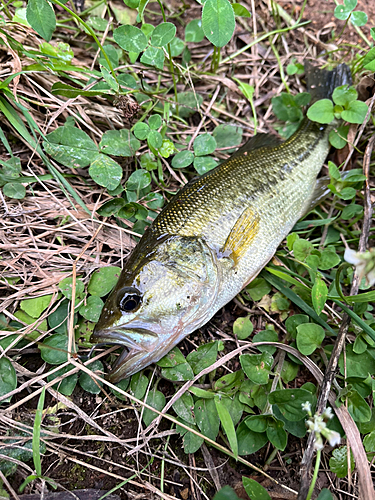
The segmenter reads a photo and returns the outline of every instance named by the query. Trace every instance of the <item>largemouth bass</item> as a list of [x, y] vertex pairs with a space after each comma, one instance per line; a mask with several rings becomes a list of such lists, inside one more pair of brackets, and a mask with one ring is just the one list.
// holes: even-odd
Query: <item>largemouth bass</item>
[[[158, 216], [142, 237], [125, 266], [117, 284], [108, 299], [91, 338], [94, 343], [118, 344], [125, 347], [108, 377], [111, 382], [116, 382], [133, 374], [162, 358], [186, 336], [206, 323], [218, 310], [232, 299], [256, 276], [272, 257], [279, 245], [301, 216], [308, 211], [321, 194], [319, 184], [317, 190], [317, 176], [329, 151], [328, 135], [333, 125], [320, 125], [305, 118], [300, 127], [290, 138], [281, 143], [275, 136], [264, 134], [256, 135], [227, 160], [217, 167], [199, 178], [193, 180], [180, 190]], [[310, 67], [307, 72], [308, 88], [314, 99], [331, 96], [335, 86], [351, 83], [349, 68], [343, 64], [331, 72]]]

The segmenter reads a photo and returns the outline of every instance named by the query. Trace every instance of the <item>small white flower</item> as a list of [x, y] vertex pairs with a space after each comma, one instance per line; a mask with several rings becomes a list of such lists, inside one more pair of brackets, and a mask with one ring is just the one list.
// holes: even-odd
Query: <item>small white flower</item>
[[368, 249], [370, 250], [362, 253], [360, 252], [356, 252], [348, 248], [346, 248], [344, 255], [344, 260], [347, 262], [356, 266], [356, 271], [360, 280], [364, 277], [366, 278], [366, 286], [373, 286], [375, 283], [375, 248]]
[[317, 450], [322, 450], [323, 448], [324, 447], [322, 438], [320, 434], [317, 434], [316, 437], [314, 444], [314, 449]]
[[323, 419], [328, 420], [332, 419], [334, 416], [333, 412], [331, 407], [327, 407], [324, 411], [322, 415]]
[[329, 444], [333, 447], [339, 444], [340, 444], [341, 438], [340, 434], [337, 432], [327, 428], [323, 431], [322, 432], [323, 436], [328, 440]]
[[311, 414], [311, 403], [307, 401], [304, 403], [302, 403], [302, 410], [308, 412], [306, 413]]

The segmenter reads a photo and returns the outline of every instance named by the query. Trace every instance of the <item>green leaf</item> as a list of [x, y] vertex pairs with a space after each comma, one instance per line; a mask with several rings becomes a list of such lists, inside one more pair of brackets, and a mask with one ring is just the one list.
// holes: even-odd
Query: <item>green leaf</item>
[[163, 69], [164, 65], [165, 56], [163, 50], [159, 48], [153, 47], [148, 47], [141, 57], [141, 62], [144, 64], [148, 65], [153, 66], [161, 70]]
[[[52, 386], [56, 390], [57, 390], [62, 394], [66, 396], [71, 396], [76, 386], [78, 379], [78, 373], [75, 373], [66, 377]], [[47, 381], [49, 382], [65, 374], [74, 368], [73, 364], [68, 366], [64, 367], [52, 374], [47, 376]]]
[[[119, 52], [122, 52], [114, 46], [110, 44], [107, 44], [103, 46], [104, 51], [111, 63], [113, 68], [117, 68], [119, 65]], [[99, 61], [99, 65], [107, 68], [107, 70], [110, 70], [108, 63], [104, 56], [102, 52], [100, 54]], [[107, 22], [105, 19], [105, 27], [104, 31], [107, 27]]]
[[368, 17], [366, 13], [362, 11], [353, 11], [350, 18], [350, 22], [355, 26], [360, 27], [366, 25], [368, 20]]
[[368, 51], [363, 60], [363, 65], [364, 69], [366, 69], [370, 71], [375, 71], [375, 47], [374, 47]]
[[101, 216], [105, 217], [109, 217], [113, 215], [118, 213], [121, 208], [125, 205], [125, 200], [122, 198], [115, 198], [108, 201], [101, 206], [97, 211], [97, 213]]
[[[64, 279], [59, 283], [59, 289], [67, 299], [71, 300], [72, 298], [73, 282], [73, 278], [72, 277], [68, 277]], [[82, 295], [84, 291], [84, 284], [80, 279], [76, 279], [75, 288], [75, 294], [76, 298], [82, 296]]]
[[164, 22], [155, 27], [152, 33], [151, 38], [151, 44], [157, 47], [164, 47], [173, 40], [176, 34], [176, 29], [175, 25], [169, 22]]
[[39, 318], [42, 313], [51, 303], [52, 295], [46, 295], [34, 298], [22, 300], [20, 304], [20, 308], [33, 318]]
[[262, 500], [271, 500], [271, 498], [266, 489], [262, 486], [256, 481], [250, 478], [246, 477], [243, 476], [242, 479], [243, 485], [247, 494], [251, 499]]
[[210, 134], [206, 133], [198, 136], [194, 141], [193, 148], [194, 148], [194, 152], [196, 156], [201, 156], [208, 155], [214, 152], [216, 148], [216, 141], [214, 137]]
[[88, 293], [93, 296], [102, 297], [106, 295], [110, 292], [117, 282], [121, 272], [121, 268], [114, 266], [110, 266], [106, 267], [102, 267], [94, 273], [93, 273], [90, 279], [88, 287]]
[[337, 5], [335, 8], [334, 12], [334, 16], [338, 19], [343, 21], [347, 20], [351, 13], [352, 9], [346, 6], [342, 5]]
[[[186, 432], [183, 439], [183, 443], [185, 454], [194, 453], [200, 448], [204, 441], [204, 439], [191, 432]], [[196, 426], [195, 429], [197, 430]]]
[[56, 27], [56, 19], [54, 11], [50, 4], [45, 0], [29, 0], [27, 3], [26, 14], [26, 18], [28, 22], [35, 31], [43, 38], [48, 42], [51, 38], [54, 31]]
[[251, 15], [250, 13], [245, 7], [238, 3], [232, 3], [232, 7], [236, 17], [251, 17]]
[[358, 124], [362, 124], [364, 122], [368, 109], [367, 103], [360, 101], [353, 101], [349, 103], [347, 108], [342, 112], [341, 117], [350, 123]]
[[90, 296], [86, 299], [86, 303], [80, 307], [79, 312], [84, 318], [92, 322], [96, 323], [99, 319], [102, 310], [104, 306], [104, 302], [99, 297], [95, 296]]
[[97, 147], [95, 144], [86, 133], [76, 127], [67, 125], [58, 128], [46, 136], [47, 140], [43, 142], [45, 152], [64, 165], [71, 168], [82, 168], [87, 166], [97, 157], [99, 152]]
[[207, 437], [215, 441], [219, 430], [220, 422], [216, 408], [215, 403], [213, 399], [199, 399], [194, 406], [194, 412], [197, 424], [201, 432]]
[[109, 157], [103, 154], [98, 154], [94, 160], [91, 164], [89, 169], [89, 173], [92, 179], [99, 185], [105, 187], [110, 190], [114, 189], [120, 184], [122, 177], [122, 167], [115, 161]]
[[168, 158], [174, 153], [175, 149], [173, 142], [167, 139], [163, 139], [162, 145], [160, 146], [158, 151], [160, 155], [164, 158]]
[[358, 377], [367, 378], [368, 375], [375, 373], [375, 360], [374, 358], [375, 354], [373, 349], [368, 349], [364, 352], [360, 354], [356, 354], [353, 349], [353, 344], [346, 345], [346, 359], [344, 364], [344, 358], [342, 354], [339, 359], [339, 364], [340, 372], [343, 376], [345, 373], [347, 377]]
[[195, 377], [192, 369], [189, 363], [185, 362], [174, 367], [168, 368], [163, 368], [161, 372], [162, 376], [167, 379], [173, 381], [184, 381], [191, 380]]
[[107, 131], [103, 134], [102, 139], [99, 145], [102, 152], [109, 155], [117, 156], [130, 157], [134, 156], [136, 151], [140, 148], [140, 143], [133, 135], [129, 130], [125, 129], [119, 130], [111, 130]]
[[[252, 340], [254, 342], [277, 342], [279, 341], [277, 332], [273, 330], [265, 330], [259, 332], [255, 334]], [[276, 347], [269, 345], [260, 346], [262, 345], [256, 347], [261, 352], [267, 352], [272, 355], [276, 352]]]
[[174, 57], [178, 57], [183, 51], [185, 47], [185, 42], [179, 38], [177, 37], [173, 37], [175, 38], [171, 41], [170, 46], [171, 56]]
[[258, 301], [260, 300], [271, 291], [271, 287], [264, 278], [255, 278], [245, 289], [246, 291], [250, 296], [253, 301]]
[[288, 332], [295, 339], [297, 335], [297, 327], [302, 324], [309, 323], [309, 317], [306, 315], [300, 314], [296, 314], [286, 319], [288, 320], [285, 321], [285, 326]]
[[293, 252], [296, 259], [302, 262], [304, 262], [306, 259], [310, 254], [313, 249], [313, 248], [312, 244], [308, 241], [301, 238], [294, 242], [293, 248]]
[[332, 101], [328, 99], [321, 99], [311, 105], [307, 112], [307, 115], [310, 120], [323, 124], [327, 124], [332, 122], [334, 118], [333, 105]]
[[4, 195], [10, 198], [15, 199], [23, 199], [26, 195], [26, 190], [24, 186], [21, 183], [17, 182], [8, 182], [3, 186], [2, 190]]
[[334, 91], [333, 90], [332, 98], [335, 103], [336, 104], [344, 107], [348, 106], [351, 102], [356, 100], [358, 96], [358, 94], [354, 87], [350, 87], [349, 85], [345, 85], [337, 87], [336, 87]]
[[138, 122], [134, 125], [133, 129], [134, 135], [140, 140], [145, 140], [147, 137], [150, 131], [150, 127], [146, 123], [142, 122]]
[[194, 162], [194, 167], [197, 172], [201, 175], [202, 175], [209, 171], [213, 169], [217, 166], [217, 162], [212, 158], [208, 156], [204, 156], [202, 157], [195, 157]]
[[287, 434], [284, 428], [284, 422], [273, 418], [269, 418], [266, 433], [269, 440], [273, 446], [282, 451], [285, 450], [287, 443]]
[[264, 352], [261, 354], [246, 354], [240, 356], [240, 360], [241, 366], [245, 373], [251, 381], [257, 384], [267, 384], [272, 365], [274, 360], [272, 356], [268, 352]]
[[333, 146], [337, 149], [341, 149], [344, 148], [347, 143], [347, 137], [349, 129], [349, 126], [342, 125], [336, 129], [331, 130], [329, 134], [329, 140], [332, 145]]
[[186, 358], [186, 359], [192, 368], [195, 375], [199, 373], [204, 369], [212, 365], [216, 361], [218, 350], [218, 342], [212, 342], [207, 344], [202, 345], [195, 351], [190, 352]]
[[[226, 124], [221, 124], [214, 128], [213, 135], [216, 140], [217, 148], [221, 148], [233, 146], [237, 146], [241, 143], [243, 131], [242, 128], [238, 127], [234, 125]], [[229, 154], [235, 152], [236, 148], [225, 151]]]
[[314, 323], [306, 323], [298, 326], [297, 329], [297, 338], [296, 336], [297, 346], [298, 350], [303, 354], [307, 356], [313, 353], [316, 348], [320, 346], [325, 337], [324, 329], [321, 326]]
[[194, 406], [194, 402], [193, 398], [189, 393], [185, 392], [172, 406], [177, 415], [181, 418], [186, 422], [190, 424], [195, 424]]
[[166, 355], [157, 362], [157, 365], [163, 368], [168, 368], [177, 366], [182, 364], [186, 362], [184, 355], [182, 353], [178, 347], [175, 347]]
[[243, 340], [250, 336], [253, 331], [253, 325], [250, 319], [250, 315], [246, 317], [241, 317], [236, 319], [233, 325], [233, 332], [237, 337], [239, 340]]
[[286, 93], [281, 93], [280, 95], [272, 98], [272, 107], [273, 111], [277, 117], [279, 119], [286, 122], [299, 122], [303, 117], [303, 115], [299, 104], [297, 104], [295, 97], [290, 94]]
[[60, 95], [69, 98], [74, 98], [78, 96], [94, 96], [98, 95], [109, 94], [113, 92], [109, 87], [107, 83], [101, 82], [101, 87], [97, 84], [89, 90], [84, 90], [61, 82], [57, 82], [52, 85], [51, 91], [52, 95]]
[[190, 116], [196, 112], [201, 105], [203, 101], [203, 97], [199, 94], [189, 91], [185, 92], [178, 93], [177, 98], [179, 105], [179, 114], [181, 118], [186, 118]]
[[284, 360], [284, 361], [281, 373], [281, 377], [282, 379], [285, 384], [289, 384], [291, 382], [297, 377], [299, 369], [299, 365], [293, 362], [294, 361]]
[[363, 206], [352, 203], [344, 208], [341, 214], [341, 218], [344, 220], [349, 220], [353, 219], [358, 216], [358, 217], [362, 216], [363, 212]]
[[139, 169], [137, 170], [131, 174], [126, 183], [126, 189], [130, 191], [138, 191], [145, 188], [146, 187], [151, 183], [151, 178], [150, 173], [143, 169]]
[[147, 44], [147, 39], [143, 32], [138, 28], [134, 26], [130, 25], [124, 25], [114, 30], [113, 35], [114, 39], [119, 46], [123, 49], [129, 52], [142, 52], [146, 48]]
[[[83, 389], [91, 394], [100, 394], [102, 387], [102, 383], [91, 377], [88, 373], [82, 372], [79, 378], [79, 384]], [[92, 372], [98, 372], [98, 376], [99, 375], [103, 376], [104, 367], [102, 362], [100, 360], [96, 360], [91, 363], [88, 367]]]
[[237, 371], [223, 376], [216, 381], [214, 387], [214, 391], [221, 392], [226, 394], [230, 394], [234, 393], [238, 391], [241, 385], [244, 380], [244, 375], [242, 369]]
[[[0, 360], [0, 397], [1, 397], [17, 388], [17, 377], [15, 369], [9, 359], [3, 356]], [[11, 401], [9, 397], [8, 399], [2, 401], [2, 403]]]
[[334, 247], [327, 247], [322, 251], [320, 259], [318, 266], [319, 269], [324, 270], [329, 270], [331, 269], [341, 262], [341, 260], [339, 256], [338, 256]]
[[203, 7], [202, 14], [202, 25], [203, 31], [208, 40], [216, 47], [222, 47], [228, 43], [232, 37], [235, 27], [235, 15], [232, 6], [228, 0], [206, 0]]
[[106, 67], [102, 66], [100, 66], [100, 70], [103, 78], [108, 85], [112, 89], [117, 93], [119, 89], [119, 85], [118, 83], [112, 74]]
[[185, 28], [185, 41], [188, 42], [193, 42], [197, 43], [201, 42], [204, 38], [204, 33], [202, 27], [202, 23], [201, 19], [194, 19], [187, 24]]
[[254, 453], [263, 447], [268, 441], [266, 433], [261, 433], [255, 432], [249, 429], [245, 422], [242, 422], [238, 427], [236, 432], [237, 436], [238, 446], [238, 451], [240, 456], [248, 455]]
[[328, 489], [324, 488], [319, 494], [317, 498], [317, 500], [333, 500], [333, 497], [331, 493]]
[[157, 150], [162, 147], [163, 143], [163, 139], [161, 134], [158, 131], [154, 130], [150, 130], [147, 139], [149, 146]]
[[238, 446], [236, 434], [234, 425], [231, 417], [225, 405], [223, 404], [219, 395], [216, 395], [214, 399], [215, 404], [216, 408], [221, 424], [228, 439], [231, 449], [236, 458], [238, 455]]
[[[125, 378], [127, 379], [123, 379], [115, 385], [120, 389], [124, 391], [126, 391], [128, 387], [130, 382], [130, 378]], [[127, 397], [123, 395], [118, 391], [115, 390], [111, 388], [112, 393], [119, 399], [123, 401], [127, 401]]]
[[146, 392], [148, 385], [148, 378], [141, 372], [137, 373], [131, 377], [129, 393], [139, 400], [142, 400]]
[[275, 390], [268, 395], [268, 400], [271, 405], [277, 405], [278, 408], [283, 416], [290, 421], [298, 421], [306, 417], [306, 412], [302, 408], [302, 403], [308, 402], [313, 403], [313, 395], [309, 391], [302, 389], [283, 389], [279, 390]]
[[[151, 390], [147, 396], [146, 403], [160, 412], [164, 408], [166, 400], [163, 393], [155, 389]], [[157, 414], [148, 408], [144, 408], [143, 416], [143, 420], [146, 426], [150, 425], [153, 420], [157, 418]]]
[[[348, 472], [348, 466], [347, 447], [343, 445], [342, 447], [334, 449], [332, 453], [332, 456], [329, 461], [330, 470], [335, 473], [338, 478], [343, 478], [347, 476]], [[354, 470], [355, 464], [354, 458], [350, 450], [350, 461], [351, 463], [350, 466], [352, 472]]]
[[375, 431], [372, 431], [372, 432], [364, 437], [363, 444], [367, 453], [371, 453], [375, 452]]
[[43, 360], [50, 364], [54, 365], [58, 365], [63, 363], [67, 361], [67, 357], [68, 339], [67, 335], [58, 334], [54, 334], [44, 340], [44, 342], [38, 346], [41, 352], [41, 356]]
[[227, 485], [220, 489], [216, 494], [213, 499], [214, 500], [240, 500], [233, 489], [229, 486]]
[[161, 115], [156, 114], [149, 116], [148, 122], [150, 129], [155, 130], [159, 129], [160, 128], [162, 124], [162, 120], [160, 116]]
[[322, 312], [326, 302], [328, 294], [328, 289], [320, 274], [317, 274], [316, 279], [314, 285], [312, 289], [312, 298], [313, 306], [318, 315]]

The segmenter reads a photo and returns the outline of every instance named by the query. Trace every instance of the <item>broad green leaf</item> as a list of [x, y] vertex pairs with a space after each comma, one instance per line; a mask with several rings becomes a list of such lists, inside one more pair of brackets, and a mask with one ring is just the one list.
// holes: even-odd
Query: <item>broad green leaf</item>
[[202, 27], [202, 23], [201, 19], [194, 19], [187, 24], [185, 28], [185, 41], [188, 42], [193, 42], [197, 43], [201, 42], [204, 38], [204, 33]]
[[94, 323], [98, 321], [101, 313], [104, 306], [104, 302], [98, 297], [94, 295], [87, 297], [86, 303], [82, 305], [79, 309], [79, 313], [86, 319]]
[[169, 158], [175, 151], [175, 147], [172, 141], [171, 141], [167, 139], [163, 139], [161, 147], [159, 147], [158, 151], [160, 155], [164, 158]]
[[114, 266], [110, 266], [106, 267], [103, 267], [93, 273], [90, 279], [88, 287], [88, 293], [94, 296], [101, 297], [105, 296], [110, 292], [117, 282], [121, 272], [121, 268]]
[[[104, 51], [111, 63], [113, 68], [117, 68], [119, 65], [119, 51], [121, 55], [121, 51], [114, 46], [110, 44], [107, 44], [103, 46]], [[107, 68], [107, 70], [110, 70], [108, 63], [104, 56], [102, 52], [100, 54], [99, 61], [99, 65]], [[105, 30], [107, 26], [107, 21], [105, 21], [106, 23]]]
[[215, 440], [219, 431], [220, 422], [216, 408], [215, 403], [213, 399], [199, 399], [194, 406], [194, 412], [197, 424], [201, 432], [210, 439]]
[[245, 316], [247, 317], [240, 317], [236, 319], [233, 325], [233, 332], [237, 337], [239, 340], [243, 340], [250, 336], [253, 331], [253, 324], [251, 321], [250, 316]]
[[353, 11], [350, 18], [351, 23], [355, 26], [359, 27], [367, 25], [368, 17], [366, 13], [362, 11]]
[[[160, 412], [164, 408], [166, 400], [163, 393], [155, 389], [151, 390], [147, 396], [146, 403]], [[150, 425], [153, 420], [157, 418], [157, 414], [148, 408], [144, 408], [143, 415], [143, 420], [146, 426]]]
[[173, 381], [184, 381], [191, 380], [195, 377], [192, 369], [189, 363], [185, 362], [174, 367], [168, 368], [163, 368], [161, 372], [162, 376], [167, 379]]
[[302, 324], [309, 323], [309, 317], [306, 315], [301, 314], [297, 314], [288, 318], [285, 322], [285, 326], [288, 332], [295, 339], [297, 335], [297, 327]]
[[317, 274], [316, 279], [314, 285], [312, 289], [312, 301], [314, 308], [318, 315], [322, 312], [326, 302], [328, 293], [328, 289], [320, 274]]
[[20, 304], [20, 308], [24, 311], [30, 316], [34, 318], [38, 318], [42, 313], [51, 303], [52, 295], [46, 295], [30, 299], [26, 299], [22, 300]]
[[159, 129], [160, 128], [162, 124], [162, 120], [160, 116], [161, 115], [156, 114], [149, 116], [148, 122], [150, 129], [155, 130]]
[[45, 152], [64, 165], [71, 168], [82, 168], [88, 166], [99, 154], [98, 148], [86, 133], [76, 127], [65, 125], [64, 127], [60, 127], [55, 130], [46, 136], [47, 140], [43, 142]]
[[364, 58], [363, 63], [363, 67], [368, 70], [371, 71], [375, 71], [375, 47], [374, 47], [368, 51]]
[[273, 362], [273, 357], [268, 352], [264, 352], [261, 354], [246, 354], [240, 356], [240, 361], [242, 368], [249, 379], [253, 382], [257, 384], [267, 384], [269, 376]]
[[194, 405], [194, 401], [192, 396], [187, 392], [185, 392], [172, 406], [177, 415], [181, 418], [186, 422], [190, 424], [195, 424]]
[[281, 373], [281, 377], [284, 383], [288, 384], [294, 380], [297, 377], [299, 369], [299, 365], [293, 362], [294, 361], [284, 360], [284, 361]]
[[111, 130], [107, 131], [103, 134], [102, 139], [99, 145], [102, 152], [109, 155], [118, 156], [130, 157], [134, 156], [136, 151], [140, 148], [140, 142], [133, 135], [129, 130], [125, 129], [119, 130]]
[[272, 409], [275, 417], [278, 419], [283, 421], [285, 425], [285, 430], [294, 436], [301, 438], [305, 436], [307, 432], [305, 421], [306, 414], [301, 420], [297, 421], [290, 421], [285, 418], [281, 413], [276, 404]]
[[251, 15], [250, 13], [245, 7], [238, 3], [232, 3], [232, 7], [234, 11], [236, 17], [251, 17]]
[[[63, 379], [52, 386], [56, 390], [58, 390], [62, 394], [66, 396], [71, 396], [76, 386], [78, 379], [78, 372], [68, 376]], [[69, 365], [65, 367], [52, 374], [47, 376], [47, 381], [49, 382], [65, 374], [75, 367], [73, 365]]]
[[214, 152], [216, 148], [216, 141], [214, 137], [210, 134], [206, 133], [198, 136], [195, 140], [193, 145], [195, 156], [201, 156], [208, 155]]
[[[334, 449], [332, 453], [332, 456], [329, 461], [330, 470], [335, 473], [338, 478], [343, 478], [347, 476], [348, 472], [348, 466], [347, 447], [343, 445], [342, 447]], [[355, 463], [354, 458], [351, 451], [350, 452], [351, 471], [354, 471]]]
[[147, 139], [149, 146], [157, 150], [162, 147], [163, 143], [163, 139], [161, 134], [156, 130], [150, 130]]
[[[127, 379], [123, 379], [115, 385], [120, 389], [124, 391], [126, 391], [127, 390], [130, 383], [130, 378], [125, 378]], [[115, 390], [111, 388], [112, 393], [119, 399], [123, 401], [127, 401], [127, 397], [122, 394], [118, 391]]]
[[[9, 359], [3, 356], [0, 360], [0, 397], [16, 389], [17, 385], [17, 377], [15, 369]], [[2, 401], [2, 403], [7, 402], [11, 399], [7, 398], [7, 399]]]
[[222, 488], [217, 492], [213, 498], [213, 500], [240, 500], [233, 489], [229, 486], [227, 485]]
[[[98, 381], [88, 374], [89, 373], [82, 372], [79, 377], [79, 384], [83, 389], [91, 394], [100, 394], [102, 387], [102, 383]], [[92, 372], [98, 372], [97, 375], [103, 376], [104, 367], [102, 362], [100, 360], [96, 360], [91, 363], [88, 367]]]
[[173, 367], [186, 363], [186, 360], [184, 356], [178, 347], [175, 347], [166, 355], [157, 362], [158, 367], [167, 368]]
[[287, 439], [287, 434], [284, 428], [284, 422], [273, 418], [268, 418], [268, 423], [266, 433], [269, 440], [273, 446], [282, 451], [284, 451], [286, 447], [288, 438]]
[[255, 278], [245, 289], [246, 291], [250, 296], [253, 301], [258, 301], [260, 300], [271, 291], [272, 288], [265, 279], [261, 278]]
[[324, 270], [329, 270], [336, 266], [336, 265], [340, 263], [341, 259], [340, 258], [333, 247], [327, 247], [322, 251], [320, 259], [318, 266], [319, 269]]
[[[217, 148], [221, 148], [233, 146], [237, 146], [241, 143], [242, 139], [243, 129], [234, 125], [226, 124], [223, 124], [216, 126], [213, 132], [213, 136], [215, 139], [217, 144]], [[229, 154], [236, 151], [236, 147], [225, 151]]]
[[190, 91], [178, 93], [177, 98], [179, 105], [179, 116], [183, 118], [187, 118], [196, 112], [201, 105], [203, 101], [203, 97], [199, 94]]
[[303, 354], [307, 356], [313, 353], [316, 348], [320, 346], [325, 337], [324, 329], [321, 326], [314, 323], [305, 323], [297, 326], [297, 338], [296, 336], [297, 346], [298, 350]]
[[63, 334], [67, 334], [68, 329], [67, 324], [68, 317], [70, 313], [70, 308], [71, 304], [69, 300], [63, 300], [56, 310], [49, 314], [48, 319], [48, 324], [51, 329], [56, 333]]
[[375, 431], [372, 431], [372, 432], [364, 437], [363, 444], [367, 453], [371, 453], [375, 452]]
[[122, 177], [122, 167], [115, 161], [109, 157], [103, 154], [98, 154], [94, 160], [91, 164], [89, 169], [89, 173], [92, 179], [99, 185], [105, 187], [110, 190], [114, 189], [120, 184]]
[[343, 125], [335, 129], [331, 130], [329, 136], [329, 140], [332, 145], [337, 149], [341, 149], [344, 148], [347, 143], [347, 137], [349, 129], [349, 126]]
[[236, 434], [234, 425], [231, 417], [225, 405], [224, 406], [219, 395], [217, 395], [214, 400], [216, 408], [221, 424], [228, 439], [231, 449], [236, 458], [238, 455], [238, 446]]
[[338, 19], [344, 21], [350, 16], [352, 9], [344, 5], [340, 5], [340, 4], [336, 6], [334, 12], [334, 16]]
[[[183, 438], [183, 440], [184, 452], [187, 454], [194, 453], [199, 450], [204, 441], [204, 439], [191, 432], [186, 432]], [[194, 429], [198, 430], [196, 427]]]
[[346, 400], [347, 402], [348, 410], [352, 417], [355, 422], [363, 422], [361, 423], [368, 422], [371, 418], [371, 410], [369, 406], [365, 400], [353, 387], [348, 393]]
[[251, 499], [262, 500], [271, 500], [271, 498], [266, 489], [262, 486], [256, 481], [250, 478], [243, 476], [242, 479], [243, 485], [247, 494]]
[[58, 334], [54, 334], [49, 337], [45, 339], [43, 343], [38, 345], [41, 352], [41, 356], [43, 360], [50, 364], [54, 365], [58, 365], [63, 363], [67, 361], [67, 357], [68, 339], [67, 335]]
[[164, 65], [165, 56], [163, 50], [159, 48], [153, 47], [148, 47], [145, 51], [141, 57], [141, 62], [144, 64], [148, 65], [153, 66], [161, 70], [163, 69]]
[[331, 493], [328, 489], [324, 488], [325, 489], [322, 489], [317, 498], [317, 500], [333, 500], [333, 497]]
[[152, 33], [151, 38], [151, 44], [157, 47], [164, 47], [173, 40], [176, 34], [176, 29], [175, 25], [169, 22], [164, 22], [155, 27]]
[[313, 249], [313, 248], [312, 244], [308, 241], [300, 238], [294, 242], [293, 248], [293, 252], [296, 259], [302, 262], [304, 262], [306, 259], [310, 254]]
[[246, 418], [245, 422], [246, 424], [249, 428], [250, 429], [255, 432], [261, 433], [266, 431], [268, 423], [268, 416], [264, 415], [254, 415], [247, 418]]
[[3, 186], [2, 190], [4, 195], [10, 198], [15, 199], [23, 199], [26, 195], [26, 188], [19, 182], [8, 182]]
[[333, 105], [332, 101], [329, 99], [321, 99], [311, 105], [307, 112], [307, 115], [310, 120], [323, 124], [327, 124], [332, 122], [334, 118]]
[[[67, 277], [62, 280], [59, 284], [59, 289], [67, 299], [71, 300], [72, 298], [73, 282], [73, 278], [71, 277]], [[75, 297], [79, 297], [83, 294], [84, 290], [84, 284], [80, 279], [76, 279], [75, 288]]]
[[114, 30], [113, 35], [114, 39], [119, 46], [123, 49], [129, 52], [142, 52], [146, 48], [147, 44], [147, 39], [143, 32], [138, 28], [134, 26], [130, 25], [124, 25]]
[[240, 394], [236, 393], [234, 396], [230, 394], [221, 397], [221, 403], [225, 406], [228, 411], [235, 426], [240, 422], [245, 407], [243, 403], [241, 403], [240, 398]]
[[353, 219], [358, 216], [362, 216], [363, 212], [363, 206], [352, 203], [344, 208], [341, 214], [341, 218], [344, 220], [349, 220]]
[[174, 37], [170, 44], [171, 55], [172, 57], [176, 57], [180, 56], [183, 51], [185, 47], [185, 45], [184, 41], [177, 37]]
[[148, 385], [148, 379], [144, 374], [143, 376], [143, 372], [139, 372], [134, 375], [131, 378], [129, 392], [132, 395], [136, 398], [140, 400], [142, 400], [146, 392]]
[[244, 380], [244, 375], [242, 370], [238, 370], [238, 371], [224, 375], [215, 382], [214, 389], [215, 391], [230, 394], [238, 391], [241, 385]]
[[222, 47], [228, 43], [232, 37], [235, 27], [235, 15], [232, 6], [228, 0], [206, 0], [203, 7], [202, 14], [202, 26], [204, 34], [213, 45], [217, 47]]
[[351, 101], [345, 110], [341, 113], [341, 117], [345, 120], [350, 123], [358, 124], [362, 124], [364, 122], [368, 109], [367, 103], [360, 101]]
[[[273, 330], [268, 329], [259, 332], [255, 334], [252, 340], [254, 342], [277, 342], [279, 341], [277, 332]], [[270, 345], [260, 345], [256, 348], [261, 352], [267, 352], [272, 355], [276, 352], [276, 347], [274, 347]]]
[[353, 350], [353, 345], [349, 343], [346, 347], [346, 358], [345, 362], [342, 354], [339, 359], [339, 364], [340, 372], [343, 376], [345, 373], [347, 377], [358, 377], [367, 378], [368, 375], [375, 373], [375, 360], [372, 354], [374, 349], [368, 349], [361, 354], [356, 354]]
[[43, 38], [48, 42], [52, 37], [52, 35], [56, 27], [56, 19], [53, 8], [51, 6], [46, 0], [29, 0], [27, 3], [26, 14], [26, 18], [31, 27]]
[[343, 86], [336, 87], [334, 91], [333, 90], [332, 98], [335, 103], [335, 104], [340, 105], [345, 107], [349, 105], [351, 102], [356, 100], [358, 96], [358, 94], [354, 87], [351, 87], [347, 85], [343, 85]]
[[202, 345], [196, 350], [189, 353], [186, 359], [192, 368], [195, 375], [199, 373], [204, 369], [212, 365], [216, 361], [218, 350], [218, 342], [213, 342], [206, 344]]
[[105, 217], [109, 217], [113, 215], [118, 213], [121, 208], [125, 205], [125, 200], [122, 198], [115, 198], [108, 201], [101, 206], [97, 211], [97, 213], [101, 216]]
[[117, 93], [119, 90], [119, 84], [112, 74], [106, 67], [102, 66], [100, 66], [100, 70], [103, 78], [108, 85], [113, 90]]
[[240, 456], [248, 455], [254, 453], [263, 447], [268, 441], [266, 433], [258, 433], [250, 430], [244, 421], [238, 427], [236, 432], [237, 436], [238, 446], [238, 451]]
[[194, 167], [198, 174], [202, 175], [209, 171], [213, 169], [217, 166], [217, 162], [212, 158], [208, 156], [204, 156], [200, 157], [195, 157], [194, 162]]
[[313, 395], [309, 391], [302, 389], [284, 389], [271, 392], [268, 397], [268, 400], [271, 405], [277, 405], [281, 413], [287, 420], [294, 421], [298, 421], [306, 416], [306, 412], [302, 408], [302, 403], [308, 402], [313, 403]]
[[147, 137], [150, 131], [150, 127], [146, 123], [142, 122], [138, 122], [134, 125], [133, 129], [134, 135], [140, 140], [145, 140]]
[[129, 191], [138, 191], [147, 187], [151, 182], [151, 177], [149, 172], [143, 169], [139, 169], [137, 170], [131, 174], [126, 183], [126, 189]]

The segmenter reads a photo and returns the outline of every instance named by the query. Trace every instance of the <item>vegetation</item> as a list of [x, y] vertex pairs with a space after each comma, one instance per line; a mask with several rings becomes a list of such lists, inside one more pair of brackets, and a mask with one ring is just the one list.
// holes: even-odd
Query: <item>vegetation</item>
[[[0, 416], [2, 439], [0, 454], [0, 497], [47, 488], [97, 487], [96, 472], [104, 476], [102, 488], [136, 492], [150, 491], [160, 498], [179, 498], [186, 486], [192, 498], [238, 499], [238, 483], [252, 500], [269, 500], [267, 485], [297, 492], [296, 480], [285, 470], [302, 470], [300, 498], [310, 498], [319, 489], [319, 500], [330, 500], [336, 488], [371, 499], [373, 494], [369, 465], [375, 452], [374, 376], [375, 372], [374, 259], [371, 214], [374, 167], [372, 149], [374, 144], [373, 87], [368, 75], [375, 70], [375, 28], [369, 29], [366, 13], [357, 9], [357, 0], [348, 0], [335, 7], [336, 27], [320, 40], [304, 14], [305, 4], [290, 15], [272, 0], [270, 12], [264, 3], [207, 0], [193, 4], [142, 0], [94, 1], [80, 12], [72, 1], [12, 0], [0, 4], [0, 40], [5, 63], [0, 85], [1, 139], [2, 264], [0, 326]], [[265, 269], [215, 318], [156, 364], [114, 386], [103, 378], [114, 358], [114, 348], [98, 349], [90, 357], [90, 336], [108, 295], [118, 279], [122, 261], [173, 194], [190, 179], [211, 170], [254, 133], [276, 130], [286, 139], [297, 129], [306, 111], [309, 118], [323, 124], [339, 121], [329, 138], [333, 149], [325, 172], [330, 178], [330, 195], [297, 224]], [[309, 105], [310, 95], [303, 90], [306, 39], [320, 63], [330, 68], [343, 61], [350, 65], [356, 85], [337, 87], [332, 96]], [[65, 461], [92, 472], [77, 483], [64, 469]], [[324, 483], [320, 460], [327, 459], [330, 482]], [[349, 28], [358, 34], [359, 42], [347, 42]], [[225, 467], [238, 469], [236, 485]], [[356, 468], [360, 480], [354, 486], [350, 478]], [[276, 456], [283, 465], [282, 474], [275, 465]]]

